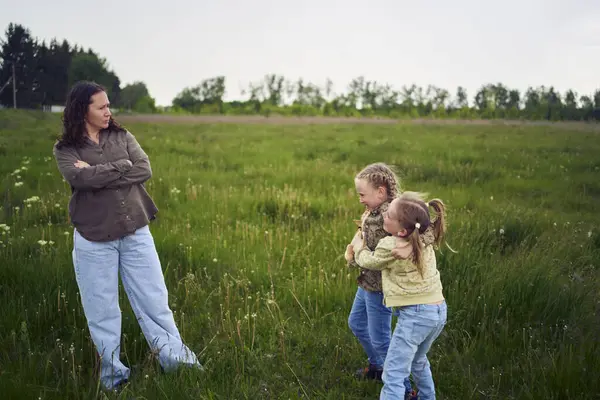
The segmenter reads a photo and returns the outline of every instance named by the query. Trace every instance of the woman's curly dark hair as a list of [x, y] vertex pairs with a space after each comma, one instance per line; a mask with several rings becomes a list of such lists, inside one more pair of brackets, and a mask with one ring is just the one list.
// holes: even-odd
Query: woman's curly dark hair
[[[68, 94], [62, 119], [63, 123], [63, 131], [62, 135], [58, 140], [57, 147], [60, 148], [65, 146], [72, 147], [82, 147], [85, 142], [86, 126], [85, 119], [92, 96], [100, 92], [106, 92], [105, 88], [95, 82], [83, 81], [79, 81], [73, 85]], [[102, 131], [125, 131], [111, 116], [108, 127]]]

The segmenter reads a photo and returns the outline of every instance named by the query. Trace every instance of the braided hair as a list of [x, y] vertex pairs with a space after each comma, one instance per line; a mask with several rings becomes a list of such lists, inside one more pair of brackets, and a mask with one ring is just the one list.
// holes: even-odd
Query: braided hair
[[356, 175], [355, 179], [363, 179], [376, 188], [382, 186], [386, 188], [389, 203], [400, 194], [401, 190], [399, 180], [394, 171], [389, 166], [384, 163], [374, 163], [368, 165]]

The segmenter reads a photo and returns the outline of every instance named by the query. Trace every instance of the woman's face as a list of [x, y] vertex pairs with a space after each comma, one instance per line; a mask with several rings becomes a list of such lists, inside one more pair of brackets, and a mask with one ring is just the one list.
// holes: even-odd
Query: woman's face
[[111, 116], [110, 105], [107, 94], [102, 91], [95, 94], [91, 97], [91, 102], [88, 107], [88, 111], [85, 118], [86, 123], [88, 126], [88, 133], [90, 130], [97, 131], [108, 128]]

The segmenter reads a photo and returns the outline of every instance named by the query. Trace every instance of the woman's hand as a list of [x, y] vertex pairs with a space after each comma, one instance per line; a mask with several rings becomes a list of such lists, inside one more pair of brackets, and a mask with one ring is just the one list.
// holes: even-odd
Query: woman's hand
[[74, 163], [74, 166], [81, 169], [82, 168], [90, 167], [90, 166], [87, 162], [79, 160], [78, 159], [76, 163]]

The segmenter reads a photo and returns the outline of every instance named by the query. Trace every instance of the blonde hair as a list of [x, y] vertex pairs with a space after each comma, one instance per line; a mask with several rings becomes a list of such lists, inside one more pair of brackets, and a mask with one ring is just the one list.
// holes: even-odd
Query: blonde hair
[[382, 186], [386, 188], [388, 199], [388, 201], [391, 201], [401, 193], [400, 183], [399, 179], [391, 167], [383, 163], [379, 162], [368, 165], [355, 176], [355, 179], [364, 179], [375, 188]]
[[[407, 239], [413, 248], [412, 261], [415, 263], [420, 274], [423, 275], [423, 244], [419, 238], [431, 225], [434, 238], [434, 243], [438, 248], [443, 241], [446, 231], [446, 208], [443, 202], [439, 199], [433, 199], [427, 202], [424, 200], [424, 194], [416, 192], [404, 192], [399, 196], [395, 202], [390, 205], [395, 212], [397, 219], [402, 227], [408, 231]], [[429, 207], [433, 208], [436, 214], [433, 223], [430, 217]]]

